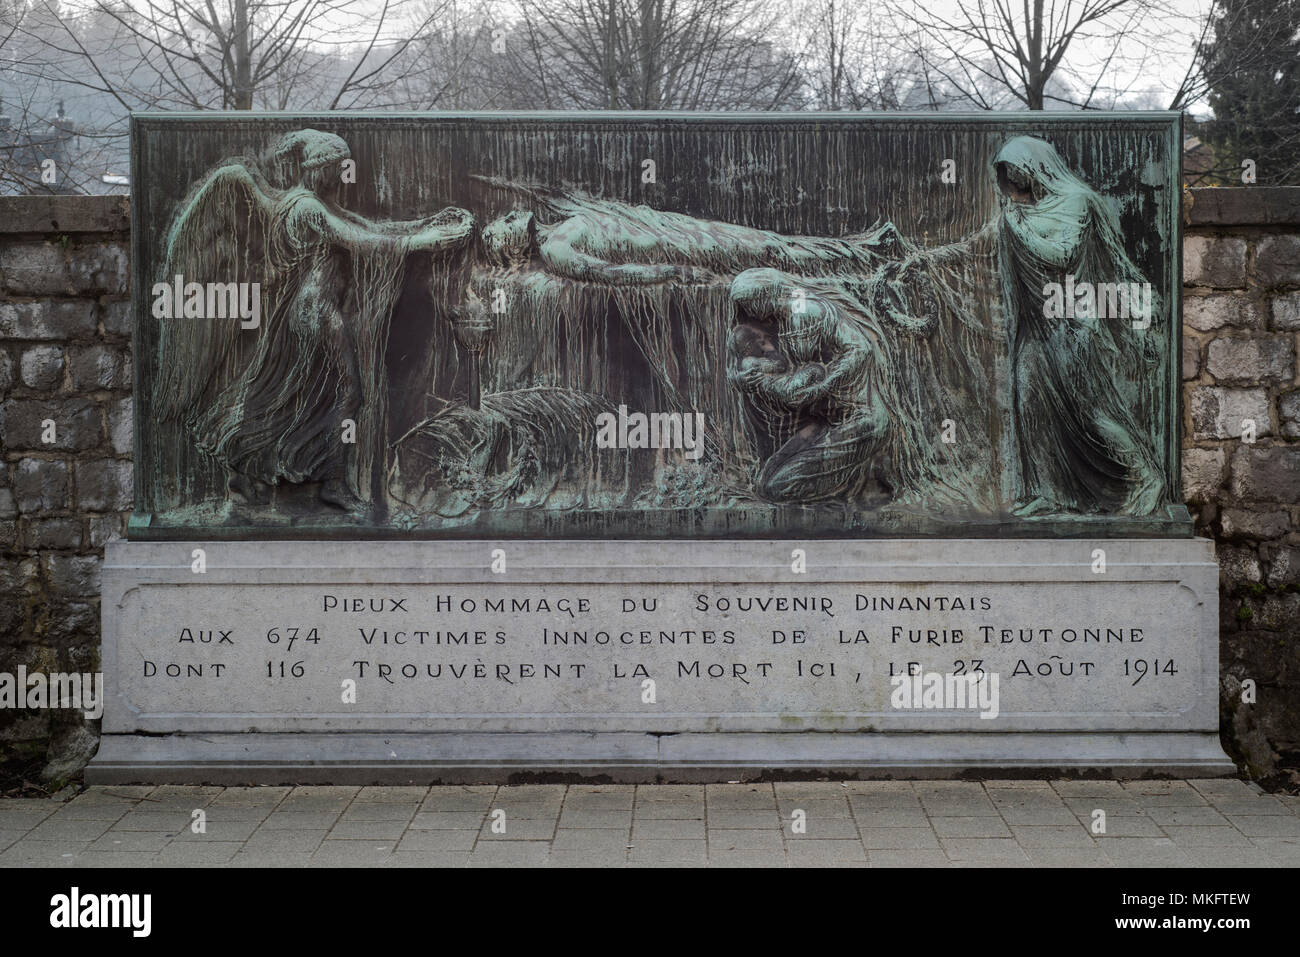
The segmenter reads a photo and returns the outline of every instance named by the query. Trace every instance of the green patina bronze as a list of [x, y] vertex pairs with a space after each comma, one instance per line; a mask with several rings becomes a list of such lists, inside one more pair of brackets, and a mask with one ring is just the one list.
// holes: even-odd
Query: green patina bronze
[[[1179, 500], [1177, 427], [1179, 123], [1177, 116], [727, 116], [523, 114], [370, 117], [330, 116], [139, 116], [134, 121], [138, 496], [133, 537], [354, 536], [1188, 535], [1191, 525]], [[145, 292], [189, 285], [257, 284], [261, 312], [255, 325], [193, 303], [192, 315], [161, 315]]]

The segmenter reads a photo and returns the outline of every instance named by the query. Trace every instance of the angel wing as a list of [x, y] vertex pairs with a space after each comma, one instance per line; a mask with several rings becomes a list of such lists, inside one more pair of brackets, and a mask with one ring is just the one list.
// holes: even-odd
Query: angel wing
[[[270, 256], [274, 210], [281, 191], [269, 185], [251, 160], [230, 161], [206, 175], [191, 191], [176, 213], [166, 236], [164, 263], [156, 281], [163, 284], [259, 282], [263, 288], [275, 278]], [[157, 360], [151, 393], [153, 415], [161, 420], [187, 422], [208, 405], [246, 362], [249, 347], [261, 330], [244, 330], [238, 318], [159, 318]], [[174, 313], [180, 313], [180, 303], [174, 303]]]

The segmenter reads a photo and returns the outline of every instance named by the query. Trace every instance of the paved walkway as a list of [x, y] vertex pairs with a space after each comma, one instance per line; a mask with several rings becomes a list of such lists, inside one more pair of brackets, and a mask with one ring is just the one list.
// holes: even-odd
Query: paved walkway
[[508, 787], [93, 787], [69, 799], [0, 799], [0, 866], [670, 866], [1231, 866], [1300, 866], [1300, 797], [1269, 794], [1239, 780], [1177, 781], [830, 782], [685, 786], [551, 785]]

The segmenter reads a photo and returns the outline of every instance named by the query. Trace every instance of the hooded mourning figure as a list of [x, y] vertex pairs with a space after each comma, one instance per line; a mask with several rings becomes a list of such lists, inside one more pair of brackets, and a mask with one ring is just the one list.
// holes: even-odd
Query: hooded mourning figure
[[[351, 156], [347, 143], [335, 134], [303, 128], [283, 135], [265, 161], [246, 159], [225, 164], [207, 175], [181, 206], [168, 233], [164, 278], [179, 275], [200, 282], [257, 282], [261, 287], [262, 316], [257, 329], [242, 332], [239, 323], [209, 316], [164, 321], [159, 334], [159, 369], [152, 395], [153, 412], [162, 419], [181, 422], [196, 448], [223, 466], [230, 490], [253, 499], [261, 485], [319, 483], [322, 502], [350, 511], [364, 507], [370, 496], [371, 475], [381, 466], [387, 387], [382, 362], [392, 308], [400, 291], [407, 256], [418, 251], [448, 254], [467, 246], [474, 225], [467, 211], [452, 209], [412, 222], [373, 222], [343, 208], [338, 201], [344, 162]], [[344, 426], [354, 422], [357, 442], [346, 440]]]
[[[999, 270], [1011, 328], [1012, 410], [1020, 476], [1015, 513], [1025, 516], [1047, 513], [1086, 513], [1151, 514], [1162, 502], [1166, 485], [1155, 455], [1156, 411], [1148, 397], [1155, 380], [1153, 328], [1162, 311], [1143, 275], [1126, 254], [1116, 214], [1109, 201], [1072, 173], [1049, 143], [1023, 135], [1010, 140], [994, 159], [993, 170], [1004, 204], [998, 227]], [[1145, 322], [1128, 315], [1111, 316], [1104, 295], [1063, 304], [1059, 290], [1094, 289], [1110, 283], [1126, 292], [1144, 287], [1148, 298]]]

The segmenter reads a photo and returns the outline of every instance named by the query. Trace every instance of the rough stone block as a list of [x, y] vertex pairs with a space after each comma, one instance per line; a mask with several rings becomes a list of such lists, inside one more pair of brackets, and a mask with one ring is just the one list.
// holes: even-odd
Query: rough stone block
[[1284, 285], [1300, 284], [1300, 236], [1288, 234], [1268, 235], [1260, 240], [1256, 248], [1255, 267], [1256, 281], [1266, 289]]
[[1183, 272], [1185, 285], [1225, 288], [1239, 288], [1245, 286], [1247, 244], [1245, 239], [1236, 237], [1215, 237], [1193, 236], [1185, 239], [1183, 252], [1184, 262]]
[[99, 313], [104, 332], [110, 335], [117, 335], [130, 336], [132, 332], [132, 314], [129, 300], [110, 300], [101, 304]]
[[1271, 327], [1280, 331], [1287, 331], [1300, 330], [1300, 292], [1296, 292], [1274, 298], [1271, 305]]
[[1216, 498], [1222, 484], [1227, 453], [1221, 449], [1209, 449], [1189, 448], [1182, 451], [1182, 472], [1185, 498], [1189, 501], [1196, 503], [1212, 501]]
[[[0, 432], [5, 449], [12, 450], [61, 451], [78, 451], [95, 447], [103, 441], [103, 424], [101, 410], [92, 400], [81, 398], [56, 400], [28, 399], [9, 399], [0, 406]], [[47, 432], [46, 421], [53, 422], [53, 442], [44, 442], [43, 437]]]
[[1267, 585], [1275, 588], [1300, 585], [1300, 547], [1292, 545], [1276, 545], [1268, 547], [1266, 555], [1268, 563]]
[[1182, 379], [1187, 380], [1192, 380], [1198, 377], [1200, 373], [1200, 345], [1198, 341], [1188, 336], [1182, 340]]
[[0, 246], [0, 287], [12, 294], [26, 296], [95, 294], [100, 293], [126, 293], [129, 274], [127, 253], [124, 247], [115, 243], [70, 244], [66, 246], [53, 242], [25, 242]]
[[69, 364], [73, 388], [82, 391], [92, 391], [98, 389], [125, 389], [131, 387], [130, 365], [121, 349], [101, 344], [73, 347], [70, 351]]
[[82, 539], [81, 519], [71, 517], [31, 518], [25, 522], [24, 543], [25, 547], [31, 549], [75, 549], [81, 547]]
[[1220, 581], [1222, 590], [1229, 591], [1244, 583], [1257, 583], [1262, 581], [1262, 572], [1258, 556], [1252, 548], [1218, 547], [1216, 551], [1220, 569]]
[[70, 502], [70, 491], [68, 465], [65, 461], [27, 458], [19, 461], [15, 469], [13, 490], [18, 510], [25, 514], [53, 511], [69, 507]]
[[1283, 394], [1279, 397], [1278, 404], [1281, 422], [1280, 431], [1283, 436], [1293, 439], [1300, 438], [1300, 389]]
[[49, 391], [54, 390], [61, 384], [65, 362], [63, 348], [51, 345], [41, 345], [31, 347], [23, 351], [20, 362], [20, 374], [22, 383], [28, 388]]
[[1224, 538], [1235, 541], [1248, 540], [1264, 541], [1279, 538], [1287, 533], [1290, 527], [1290, 518], [1288, 513], [1284, 510], [1223, 509], [1219, 517], [1221, 532]]
[[73, 301], [45, 301], [10, 303], [0, 303], [0, 339], [71, 340], [92, 337], [96, 332], [94, 300], [85, 299]]
[[1256, 438], [1271, 435], [1271, 419], [1267, 391], [1261, 388], [1239, 389], [1206, 386], [1192, 389], [1189, 401], [1194, 438], [1200, 440], [1210, 439], [1241, 438], [1248, 427], [1246, 423], [1254, 423]]
[[132, 451], [133, 443], [133, 400], [130, 396], [112, 402], [108, 408], [108, 419], [109, 439], [114, 451], [120, 454], [128, 454]]
[[69, 597], [98, 597], [100, 585], [100, 559], [96, 556], [62, 555], [46, 553], [41, 556], [42, 572], [52, 591], [58, 595]]
[[1267, 502], [1294, 503], [1300, 500], [1300, 448], [1290, 448], [1282, 446], [1264, 447], [1253, 445], [1242, 445], [1232, 454], [1230, 487], [1233, 494], [1244, 500]]
[[75, 466], [78, 508], [91, 511], [118, 511], [132, 508], [133, 502], [133, 470], [131, 462], [115, 459], [98, 459], [77, 462]]
[[1242, 295], [1219, 295], [1190, 296], [1183, 299], [1183, 323], [1194, 330], [1205, 332], [1225, 327], [1249, 328], [1253, 329], [1262, 328], [1263, 321], [1256, 303]]
[[1219, 381], [1232, 383], [1251, 384], [1259, 382], [1291, 382], [1295, 376], [1295, 342], [1288, 336], [1263, 338], [1220, 337], [1210, 343], [1207, 350], [1206, 369]]

